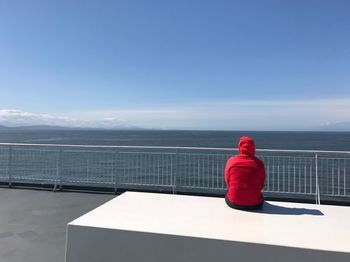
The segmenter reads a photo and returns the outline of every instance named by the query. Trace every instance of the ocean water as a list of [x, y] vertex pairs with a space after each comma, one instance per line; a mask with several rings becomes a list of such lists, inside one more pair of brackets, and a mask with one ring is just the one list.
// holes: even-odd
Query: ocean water
[[151, 146], [177, 146], [210, 147], [221, 147], [225, 148], [236, 147], [240, 137], [246, 135], [251, 136], [256, 142], [257, 148], [270, 149], [333, 150], [350, 151], [350, 132], [279, 132], [267, 131], [265, 132], [257, 131], [175, 131], [135, 130], [136, 131], [118, 130], [34, 130], [6, 129], [0, 131], [0, 143], [27, 143], [50, 144], [71, 144], [94, 145], [128, 145]]

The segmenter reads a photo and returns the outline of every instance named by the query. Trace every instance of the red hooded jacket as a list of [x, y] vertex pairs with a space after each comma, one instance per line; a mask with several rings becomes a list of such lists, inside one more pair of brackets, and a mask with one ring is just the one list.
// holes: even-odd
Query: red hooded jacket
[[260, 204], [264, 201], [261, 192], [264, 186], [265, 180], [265, 170], [263, 162], [255, 156], [255, 143], [252, 138], [245, 136], [240, 139], [238, 147], [239, 151], [239, 154], [228, 159], [225, 170], [225, 180], [227, 185], [228, 191], [226, 196], [230, 202], [238, 206], [255, 206]]

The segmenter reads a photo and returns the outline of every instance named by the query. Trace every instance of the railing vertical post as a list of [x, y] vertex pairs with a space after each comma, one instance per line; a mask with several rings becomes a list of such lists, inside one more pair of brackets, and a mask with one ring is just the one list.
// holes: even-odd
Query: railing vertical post
[[53, 190], [55, 193], [57, 186], [57, 181], [59, 177], [59, 150], [57, 155], [56, 162], [56, 175], [55, 177]]
[[89, 172], [90, 166], [89, 159], [87, 159], [86, 162], [86, 181], [89, 182]]
[[316, 193], [315, 195], [316, 199], [316, 204], [320, 204], [320, 190], [319, 186], [318, 173], [318, 155], [316, 152], [315, 157], [315, 170], [316, 180], [315, 178], [316, 182]]
[[177, 178], [178, 166], [177, 166], [179, 161], [178, 160], [178, 150], [176, 150], [175, 155], [171, 155], [171, 156], [175, 156], [174, 161], [171, 161], [171, 163], [172, 167], [171, 167], [173, 178], [173, 194], [176, 194], [177, 192]]
[[119, 152], [117, 150], [114, 154], [114, 158], [112, 159], [114, 159], [112, 167], [113, 168], [114, 180], [114, 185], [115, 183], [114, 189], [114, 193], [117, 194], [118, 186], [118, 179], [117, 168]]
[[8, 153], [9, 151], [8, 165], [7, 169], [8, 175], [8, 187], [12, 187], [12, 147], [10, 144], [9, 149]]
[[59, 150], [58, 163], [58, 167], [59, 183], [59, 191], [62, 191], [62, 183], [63, 185], [62, 178], [62, 161], [63, 149], [61, 149]]
[[[62, 189], [62, 184], [61, 167], [61, 160], [62, 150], [61, 148], [58, 152], [57, 158], [56, 161], [56, 177], [54, 186], [53, 191], [56, 191], [57, 187], [57, 183], [59, 183], [59, 191], [63, 190]], [[58, 180], [60, 181], [57, 181]]]

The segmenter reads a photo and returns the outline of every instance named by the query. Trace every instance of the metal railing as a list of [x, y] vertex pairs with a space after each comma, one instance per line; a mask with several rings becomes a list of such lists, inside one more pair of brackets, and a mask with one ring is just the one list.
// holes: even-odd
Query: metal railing
[[[54, 190], [61, 189], [65, 186], [90, 186], [117, 189], [144, 189], [194, 193], [214, 193], [223, 194], [227, 191], [223, 174], [226, 161], [231, 156], [237, 153], [237, 149], [219, 148], [183, 147], [133, 146], [100, 146], [78, 145], [32, 144], [0, 143], [0, 182], [6, 183], [10, 186], [17, 183], [40, 184], [52, 185]], [[264, 194], [282, 197], [305, 198], [314, 198], [317, 204], [323, 199], [329, 199], [350, 201], [350, 152], [344, 151], [286, 150], [257, 149], [257, 155], [265, 162], [266, 178]]]

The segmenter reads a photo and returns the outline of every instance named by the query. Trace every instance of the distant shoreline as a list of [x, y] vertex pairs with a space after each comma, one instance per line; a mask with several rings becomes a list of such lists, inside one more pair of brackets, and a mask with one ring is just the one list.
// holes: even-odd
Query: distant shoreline
[[237, 130], [203, 129], [163, 129], [141, 128], [106, 128], [100, 127], [102, 128], [96, 127], [76, 127], [54, 126], [46, 125], [24, 126], [10, 126], [0, 125], [0, 131], [7, 130], [29, 130], [33, 131], [38, 130], [44, 130], [51, 131], [49, 130], [58, 131], [70, 130], [75, 131], [155, 131], [168, 132], [166, 131], [173, 132], [171, 131], [180, 132], [248, 132], [246, 133], [255, 132], [290, 132], [301, 133], [310, 132], [310, 133], [314, 132], [345, 133], [349, 133], [350, 130], [325, 130], [327, 129], [319, 130], [241, 130]]

